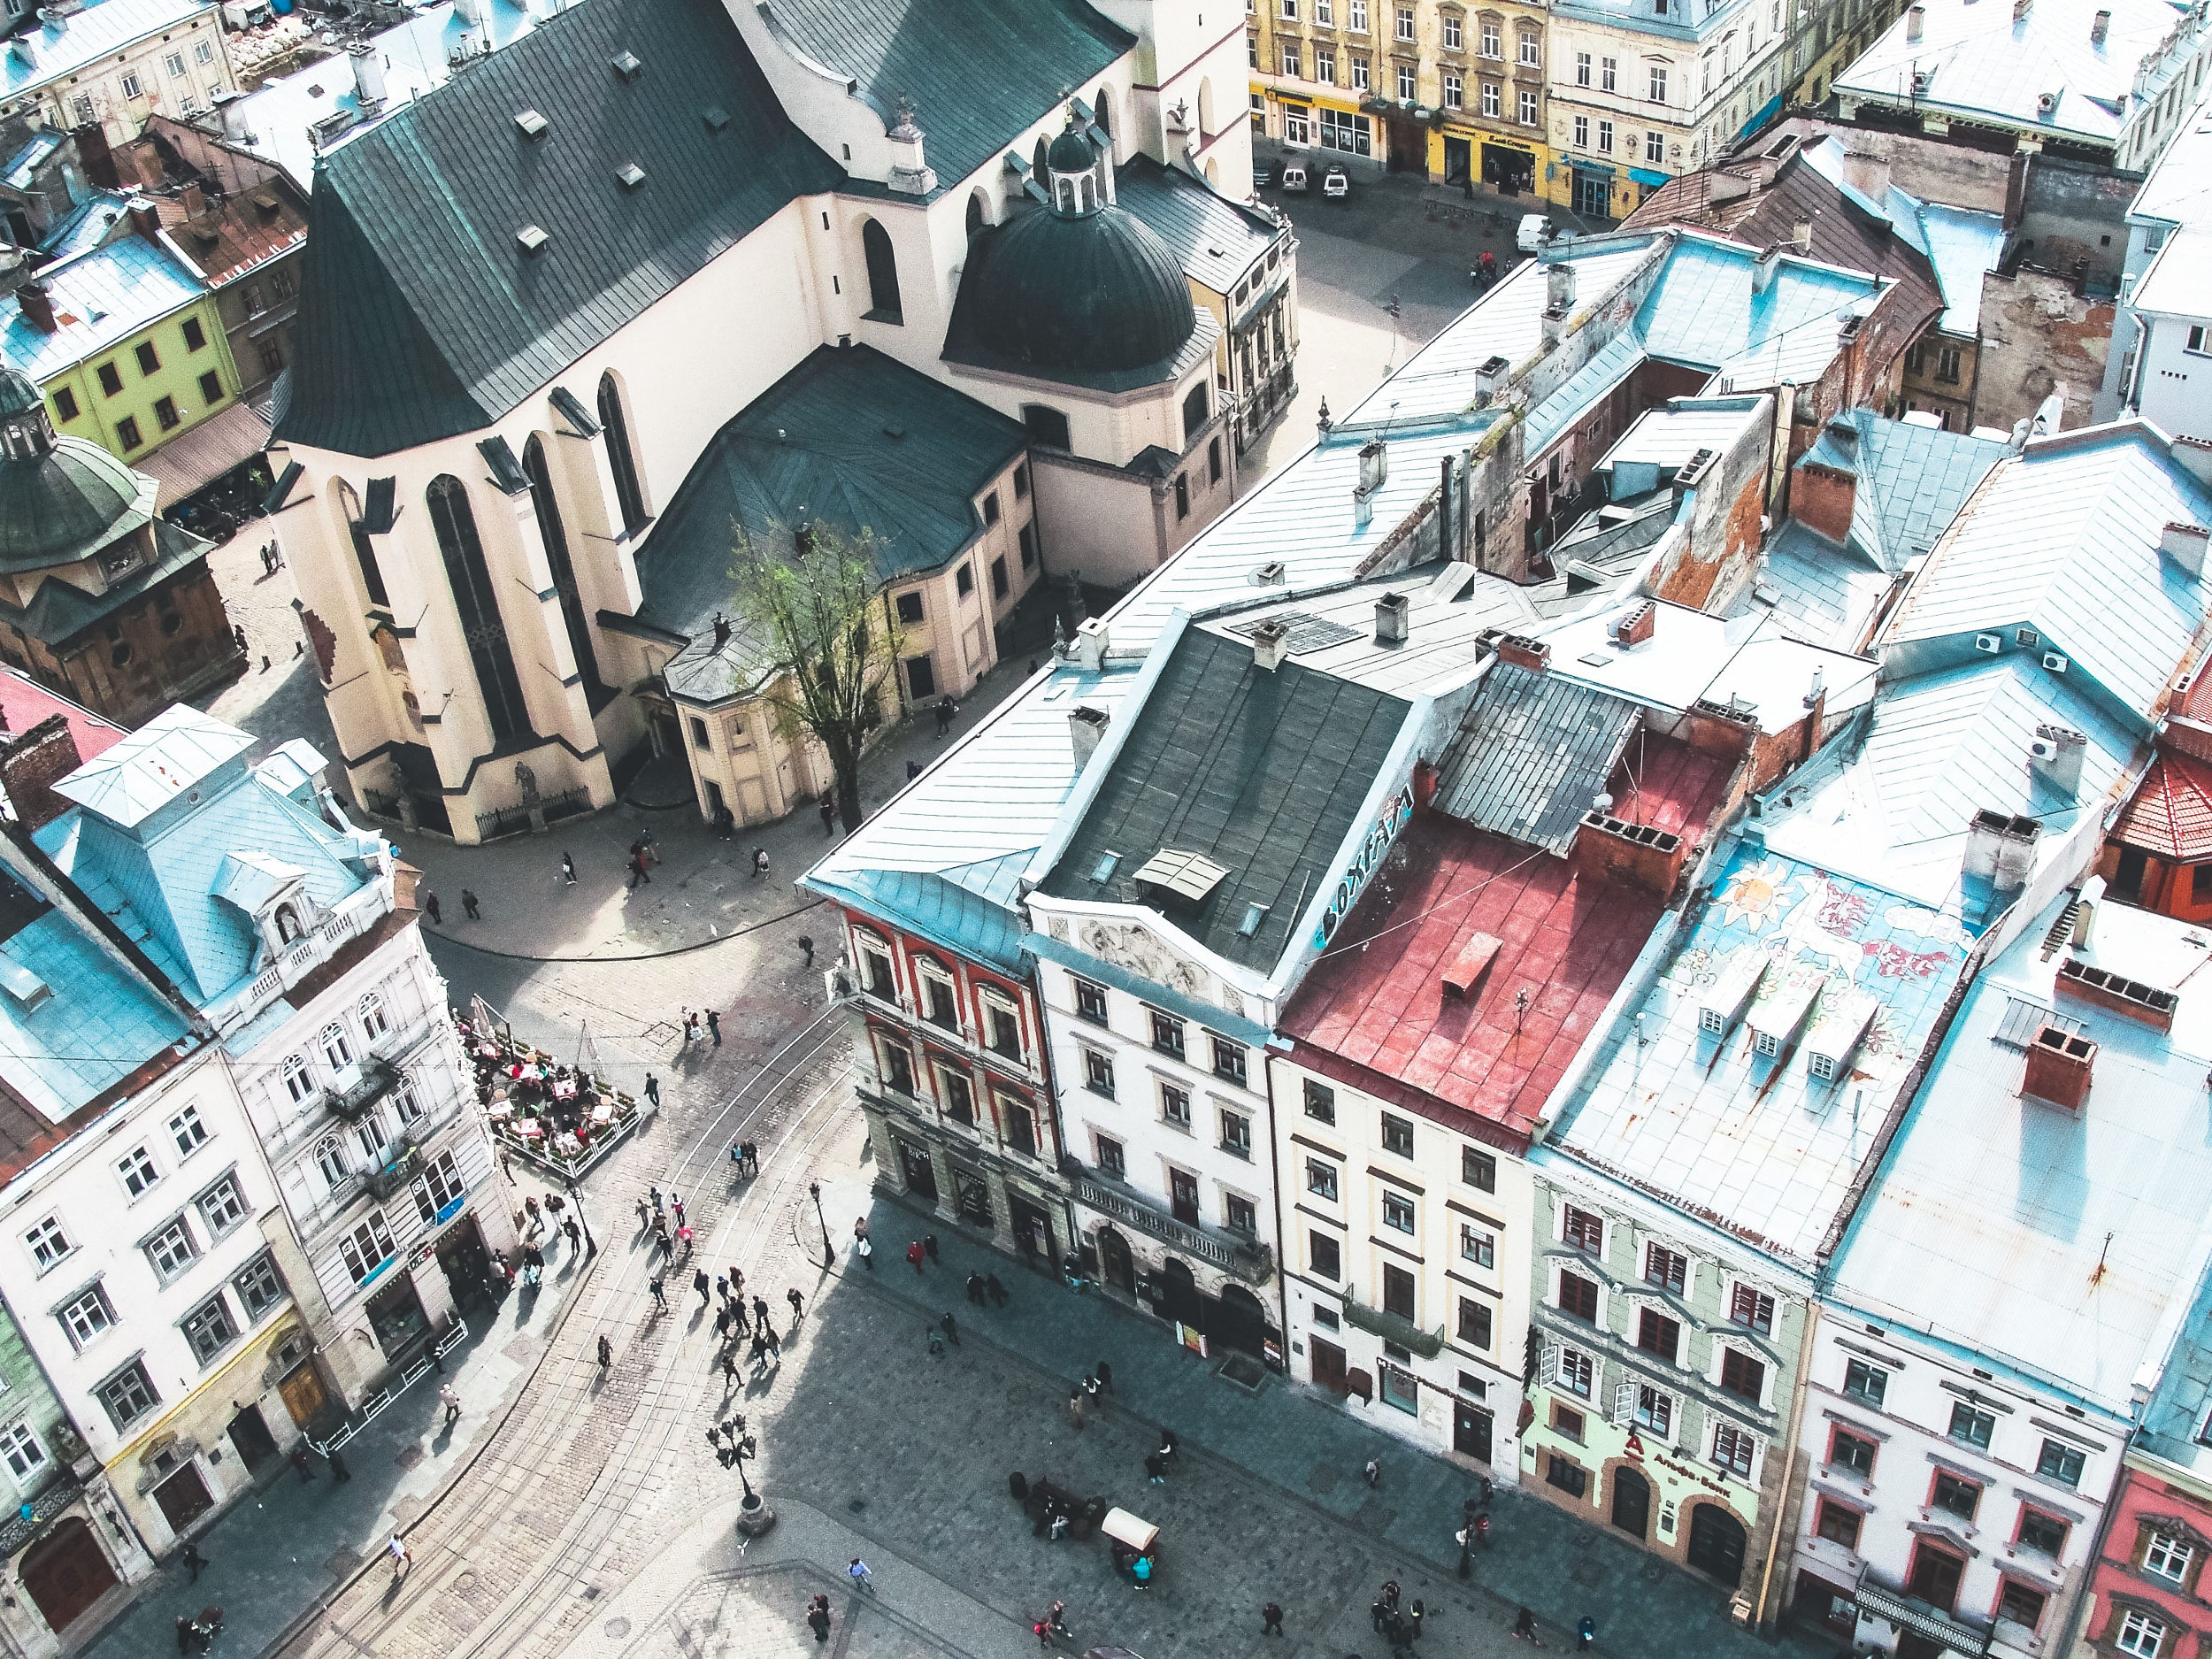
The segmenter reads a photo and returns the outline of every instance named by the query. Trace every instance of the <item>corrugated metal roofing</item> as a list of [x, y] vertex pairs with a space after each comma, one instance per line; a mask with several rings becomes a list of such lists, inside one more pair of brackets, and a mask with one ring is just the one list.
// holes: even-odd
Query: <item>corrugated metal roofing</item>
[[[2093, 945], [2044, 959], [2042, 918], [1980, 975], [1835, 1260], [1836, 1295], [1874, 1315], [1887, 1313], [1977, 1355], [2011, 1361], [2070, 1386], [2106, 1409], [2130, 1415], [2131, 1386], [2177, 1302], [2193, 1296], [2212, 1181], [2212, 1143], [2204, 1133], [2206, 1058], [2212, 1054], [2212, 941], [2191, 924], [2113, 903], [2099, 914]], [[2097, 1046], [2087, 1100], [2073, 1111], [2021, 1096], [2024, 1056], [1996, 1038], [2019, 997], [2062, 1006]], [[2072, 961], [2102, 968], [2180, 995], [2171, 1032], [2057, 992], [2061, 966]]]
[[1886, 636], [1893, 645], [2021, 623], [2043, 634], [2047, 648], [2070, 657], [2069, 674], [2085, 674], [2146, 718], [2187, 655], [2208, 604], [2206, 580], [2189, 576], [2159, 551], [2162, 526], [2169, 522], [2212, 524], [2212, 494], [2169, 455], [2166, 439], [2143, 422], [2133, 421], [2038, 440], [1992, 476], [1922, 572]]
[[1190, 173], [1166, 167], [1140, 150], [1118, 169], [1116, 183], [1116, 203], [1139, 219], [1166, 244], [1190, 278], [1219, 294], [1230, 294], [1282, 233], [1268, 216], [1228, 198]]
[[207, 0], [99, 0], [54, 22], [44, 22], [18, 35], [34, 61], [27, 64], [13, 49], [0, 56], [0, 99], [12, 100], [50, 83], [73, 76], [148, 35], [188, 26], [198, 18], [214, 21], [217, 7]]
[[37, 383], [123, 343], [149, 325], [196, 302], [204, 292], [185, 266], [166, 249], [134, 234], [37, 273], [52, 298], [58, 326], [50, 334], [40, 329], [15, 305], [0, 320], [0, 348], [8, 362]]
[[[842, 172], [792, 125], [718, 0], [588, 0], [553, 17], [449, 82], [331, 152], [315, 184], [282, 440], [373, 457], [490, 424], [797, 196], [834, 188]], [[515, 233], [532, 223], [549, 230], [552, 242], [534, 257], [518, 251]], [[544, 113], [550, 127], [534, 142], [518, 134], [513, 116], [526, 107]], [[610, 60], [631, 49], [644, 61], [634, 81], [612, 73]], [[626, 190], [614, 172], [634, 161], [648, 175], [642, 188]], [[710, 131], [702, 112], [718, 105], [731, 117], [726, 128]]]
[[[2187, 14], [2167, 0], [2100, 0], [2096, 10], [2111, 12], [2105, 40], [2093, 42], [2087, 6], [2060, 4], [2032, 7], [2018, 19], [2008, 6], [1962, 0], [1933, 0], [1923, 7], [1921, 38], [1909, 39], [1909, 20], [1901, 15], [1871, 47], [1832, 79], [1832, 90], [1847, 104], [1859, 97], [1909, 106], [1916, 115], [1978, 117], [2093, 142], [2116, 143], [2127, 124], [2139, 64], [2159, 48]], [[2047, 94], [2056, 100], [2049, 112], [2039, 105]]]
[[1011, 142], [1071, 94], [1089, 97], [1088, 82], [1136, 47], [1135, 37], [1080, 0], [777, 0], [761, 14], [769, 27], [813, 64], [857, 81], [857, 93], [891, 126], [900, 97], [912, 98], [928, 161], [948, 188], [997, 158]]
[[[1223, 958], [1266, 972], [1283, 954], [1302, 904], [1329, 879], [1360, 809], [1412, 709], [1408, 701], [1286, 661], [1272, 671], [1259, 670], [1248, 642], [1192, 628], [1181, 634], [1071, 840], [1040, 887], [1061, 898], [1131, 900], [1125, 875], [1102, 885], [1091, 879], [1104, 853], [1118, 852], [1127, 872], [1165, 848], [1202, 855], [1230, 871], [1197, 914], [1178, 912], [1171, 918], [1189, 937]], [[1248, 936], [1238, 926], [1250, 904], [1266, 907], [1264, 919]]]
[[1500, 661], [1486, 674], [1441, 762], [1435, 805], [1451, 817], [1565, 856], [1583, 817], [1590, 810], [1641, 720], [1641, 706], [1609, 694]]
[[[1613, 1027], [1608, 1050], [1551, 1139], [1568, 1153], [1720, 1225], [1799, 1265], [1809, 1264], [1964, 964], [1969, 937], [1955, 918], [1902, 901], [1893, 893], [1747, 845], [1735, 853], [1640, 1008]], [[1815, 1079], [1799, 1045], [1771, 1057], [1756, 1055], [1749, 1025], [1738, 1022], [1718, 1036], [1700, 1029], [1700, 994], [1739, 960], [1763, 960], [1763, 986], [1816, 991], [1832, 983], [1872, 997], [1876, 1017], [1834, 1081]]]

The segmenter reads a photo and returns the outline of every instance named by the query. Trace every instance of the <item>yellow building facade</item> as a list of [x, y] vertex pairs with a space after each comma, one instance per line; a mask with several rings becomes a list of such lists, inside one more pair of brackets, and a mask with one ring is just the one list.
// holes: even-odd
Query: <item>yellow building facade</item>
[[1391, 172], [1419, 172], [1432, 182], [1473, 186], [1507, 195], [1541, 195], [1552, 160], [1545, 139], [1546, 12], [1540, 5], [1465, 4], [1460, 0], [1247, 0], [1253, 133], [1285, 144], [1366, 162]]

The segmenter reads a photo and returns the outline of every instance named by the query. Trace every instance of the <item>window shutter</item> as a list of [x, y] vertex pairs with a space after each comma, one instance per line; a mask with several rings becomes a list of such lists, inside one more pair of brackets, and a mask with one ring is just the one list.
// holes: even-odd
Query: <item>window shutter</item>
[[1611, 1422], [1617, 1426], [1626, 1426], [1633, 1421], [1638, 1395], [1638, 1385], [1632, 1382], [1624, 1382], [1616, 1386]]
[[1544, 1386], [1556, 1386], [1560, 1366], [1561, 1349], [1555, 1345], [1548, 1345], [1543, 1348], [1540, 1369], [1540, 1381]]

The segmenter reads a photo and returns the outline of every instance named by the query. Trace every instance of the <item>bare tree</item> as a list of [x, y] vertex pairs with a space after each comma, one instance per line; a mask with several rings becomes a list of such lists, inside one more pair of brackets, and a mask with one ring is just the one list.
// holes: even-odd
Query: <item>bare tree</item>
[[879, 723], [884, 683], [894, 673], [902, 635], [887, 606], [879, 603], [883, 540], [865, 526], [852, 534], [833, 525], [803, 522], [795, 531], [772, 522], [760, 537], [736, 526], [733, 606], [761, 637], [769, 661], [762, 695], [779, 712], [787, 730], [810, 735], [823, 746], [833, 771], [838, 813], [849, 834], [861, 825], [860, 763], [867, 736]]

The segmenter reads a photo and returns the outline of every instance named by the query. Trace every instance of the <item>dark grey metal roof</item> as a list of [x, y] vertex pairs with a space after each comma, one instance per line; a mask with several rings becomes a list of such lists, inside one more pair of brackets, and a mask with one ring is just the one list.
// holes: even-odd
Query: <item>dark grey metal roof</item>
[[1090, 94], [1088, 82], [1135, 47], [1135, 38], [1081, 0], [933, 0], [926, 7], [910, 0], [772, 0], [760, 8], [767, 24], [808, 58], [856, 81], [859, 93], [889, 127], [902, 96], [913, 99], [928, 161], [943, 185], [952, 186], [994, 159], [1071, 93]]
[[[797, 196], [835, 188], [843, 173], [790, 123], [719, 0], [583, 0], [329, 154], [317, 173], [288, 403], [276, 437], [358, 456], [376, 456], [488, 426]], [[542, 136], [526, 138], [514, 118], [527, 108], [546, 117]], [[522, 252], [517, 234], [530, 225], [549, 233], [541, 252]], [[634, 79], [612, 66], [625, 50], [642, 60]], [[633, 162], [647, 178], [632, 190], [616, 174]], [[704, 112], [718, 106], [731, 117], [712, 131]]]
[[[1304, 902], [1339, 877], [1334, 864], [1411, 708], [1407, 701], [1286, 661], [1272, 672], [1258, 669], [1248, 643], [1204, 630], [1187, 629], [1141, 710], [1099, 792], [1041, 889], [1062, 897], [1139, 903], [1133, 873], [1164, 849], [1200, 855], [1229, 871], [1196, 911], [1177, 910], [1170, 918], [1179, 928], [1222, 957], [1265, 972], [1282, 956]], [[1102, 885], [1091, 878], [1108, 851], [1121, 855], [1115, 876]], [[1253, 903], [1266, 907], [1262, 923], [1248, 938], [1238, 927]]]
[[1267, 215], [1225, 197], [1203, 180], [1139, 152], [1116, 171], [1117, 204], [1136, 216], [1165, 243], [1190, 278], [1217, 293], [1229, 295], [1282, 233]]
[[1450, 816], [1563, 856], [1571, 849], [1578, 826], [1612, 772], [1641, 718], [1640, 705], [1604, 692], [1502, 661], [1494, 664], [1464, 718], [1441, 766], [1435, 804]]

